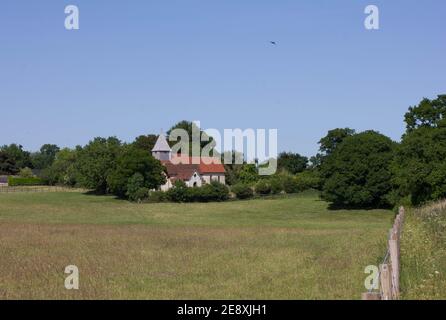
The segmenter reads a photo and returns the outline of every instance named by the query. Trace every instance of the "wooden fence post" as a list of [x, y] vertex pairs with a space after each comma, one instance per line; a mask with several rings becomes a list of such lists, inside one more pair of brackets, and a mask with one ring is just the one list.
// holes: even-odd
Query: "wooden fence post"
[[388, 264], [381, 264], [379, 270], [380, 268], [380, 276], [381, 292], [382, 300], [392, 300], [391, 280], [391, 276], [390, 267]]
[[398, 299], [400, 291], [399, 284], [399, 272], [400, 268], [399, 253], [399, 236], [397, 232], [393, 231], [389, 240], [389, 251], [391, 267], [391, 271], [392, 297], [394, 299]]

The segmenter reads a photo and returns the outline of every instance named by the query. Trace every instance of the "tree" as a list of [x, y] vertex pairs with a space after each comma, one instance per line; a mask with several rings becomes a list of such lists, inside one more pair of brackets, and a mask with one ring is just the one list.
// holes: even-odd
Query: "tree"
[[431, 200], [435, 200], [446, 197], [446, 128], [436, 128], [423, 126], [411, 131], [404, 136], [400, 145], [397, 149], [396, 156], [392, 168], [395, 176], [394, 181], [397, 188], [395, 198], [409, 197], [412, 204], [418, 205]]
[[278, 159], [278, 169], [284, 170], [287, 171], [292, 174], [296, 174], [303, 171], [307, 168], [308, 162], [308, 158], [300, 155], [301, 154], [295, 153], [287, 152], [283, 152], [279, 154]]
[[86, 188], [95, 190], [96, 192], [104, 194], [108, 192], [107, 179], [109, 175], [116, 167], [116, 160], [121, 150], [122, 146], [121, 141], [114, 137], [107, 138], [107, 139], [98, 137], [88, 143], [86, 146], [79, 150], [75, 168], [78, 174], [78, 181], [80, 185]]
[[425, 98], [416, 106], [410, 107], [408, 112], [405, 114], [405, 118], [407, 133], [409, 133], [419, 128], [425, 127], [436, 128], [442, 127], [446, 127], [446, 95], [439, 95], [437, 99], [431, 100]]
[[141, 149], [147, 152], [151, 152], [151, 151], [155, 145], [158, 138], [158, 136], [156, 135], [151, 134], [147, 135], [144, 135], [138, 136], [132, 144], [136, 147], [136, 148]]
[[18, 173], [19, 172], [19, 168], [17, 166], [15, 161], [7, 152], [0, 150], [0, 174], [7, 175], [14, 175]]
[[23, 150], [23, 146], [16, 144], [12, 144], [8, 145], [5, 145], [1, 147], [0, 146], [0, 151], [5, 152], [10, 160], [14, 162], [16, 167], [20, 169], [23, 168], [28, 167], [32, 168], [31, 158], [29, 152]]
[[344, 139], [355, 134], [355, 130], [348, 128], [338, 128], [329, 131], [326, 136], [319, 141], [320, 147], [320, 151], [324, 155], [329, 155], [334, 152], [334, 151], [339, 144], [341, 144]]
[[133, 146], [125, 146], [117, 158], [114, 168], [107, 177], [107, 181], [110, 192], [120, 197], [124, 197], [127, 195], [129, 179], [137, 173], [143, 177], [142, 187], [149, 189], [156, 189], [166, 182], [165, 174], [163, 174], [164, 168], [160, 162], [154, 158], [149, 152], [136, 148]]
[[[215, 146], [215, 142], [212, 137], [209, 136], [203, 131], [194, 123], [189, 121], [184, 120], [179, 122], [170, 128], [167, 133], [170, 135], [174, 129], [182, 129], [186, 131], [188, 135], [189, 139], [188, 144], [189, 142], [189, 156], [192, 156], [193, 140], [193, 130], [197, 131], [200, 135], [198, 138], [200, 139], [199, 143], [200, 147], [200, 156], [202, 149], [208, 145], [208, 144], [212, 143], [212, 148], [210, 153], [211, 157], [215, 152], [213, 149]], [[169, 141], [170, 147], [176, 144], [180, 141]]]
[[49, 168], [43, 169], [42, 175], [51, 185], [58, 184], [63, 184], [69, 186], [75, 186], [77, 182], [77, 178], [78, 174], [75, 166], [80, 152], [82, 148], [78, 147], [74, 150], [67, 148], [61, 150], [56, 154], [55, 159], [51, 166]]
[[321, 167], [321, 175], [323, 183], [323, 190], [322, 197], [326, 200], [332, 202], [334, 206], [359, 207], [384, 207], [390, 204], [389, 198], [392, 188], [392, 177], [390, 168], [394, 155], [395, 143], [389, 138], [374, 131], [368, 131], [361, 133], [346, 137], [324, 161]]
[[51, 144], [46, 144], [41, 147], [39, 152], [32, 154], [31, 157], [32, 164], [35, 169], [45, 169], [50, 167], [54, 161], [57, 153], [61, 150], [60, 149], [57, 145]]

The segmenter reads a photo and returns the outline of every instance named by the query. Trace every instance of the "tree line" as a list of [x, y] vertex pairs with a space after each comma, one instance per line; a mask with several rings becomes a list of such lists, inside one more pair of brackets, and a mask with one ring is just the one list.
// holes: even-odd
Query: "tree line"
[[[404, 117], [407, 129], [398, 143], [376, 131], [357, 132], [350, 128], [339, 128], [331, 130], [319, 142], [319, 152], [309, 159], [297, 153], [283, 152], [278, 155], [278, 171], [274, 176], [264, 177], [257, 175], [259, 163], [226, 164], [226, 181], [241, 198], [249, 198], [253, 191], [262, 195], [285, 192], [292, 193], [311, 188], [320, 190], [322, 198], [332, 203], [332, 207], [365, 207], [370, 208], [389, 207], [403, 203], [416, 205], [446, 196], [446, 94], [431, 100], [426, 98], [417, 105], [410, 107]], [[49, 184], [59, 184], [87, 188], [101, 194], [114, 194], [120, 197], [134, 199], [165, 183], [164, 167], [150, 153], [157, 139], [157, 134], [140, 135], [132, 143], [125, 143], [114, 137], [93, 139], [87, 145], [60, 149], [57, 145], [46, 144], [37, 152], [31, 153], [16, 144], [0, 147], [0, 174], [17, 175], [32, 169]], [[168, 132], [176, 128], [185, 129], [191, 138], [194, 124], [188, 121], [181, 121], [173, 126]], [[230, 150], [233, 159], [243, 158], [243, 154]], [[203, 194], [195, 197], [206, 198]]]

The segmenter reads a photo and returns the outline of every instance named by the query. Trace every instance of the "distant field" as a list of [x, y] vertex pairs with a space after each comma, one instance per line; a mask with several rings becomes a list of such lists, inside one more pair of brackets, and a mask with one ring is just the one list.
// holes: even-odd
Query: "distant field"
[[[133, 204], [110, 197], [101, 197], [75, 193], [19, 193], [0, 195], [0, 299], [95, 299], [303, 299], [358, 299], [364, 290], [365, 266], [376, 263], [384, 252], [386, 236], [393, 217], [392, 212], [383, 210], [363, 211], [329, 211], [326, 202], [320, 201], [314, 192], [281, 199], [241, 201], [206, 204]], [[64, 267], [71, 264], [78, 265], [80, 272], [80, 291], [69, 291], [64, 288]]]

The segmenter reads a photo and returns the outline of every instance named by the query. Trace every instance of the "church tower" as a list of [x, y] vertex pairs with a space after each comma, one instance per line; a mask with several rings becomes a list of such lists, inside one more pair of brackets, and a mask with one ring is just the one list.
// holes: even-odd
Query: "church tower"
[[152, 150], [152, 154], [154, 158], [159, 160], [162, 161], [166, 161], [171, 160], [172, 151], [163, 133], [161, 133], [158, 138], [154, 147]]

